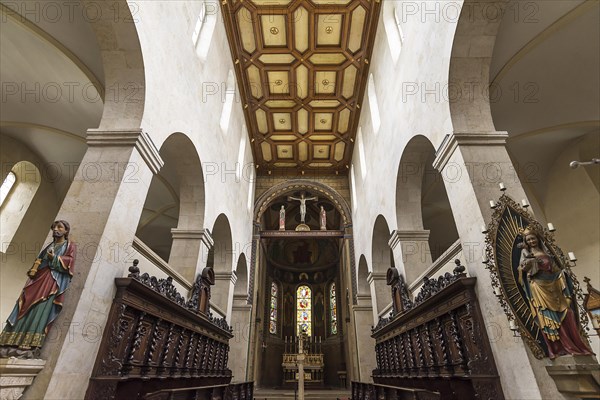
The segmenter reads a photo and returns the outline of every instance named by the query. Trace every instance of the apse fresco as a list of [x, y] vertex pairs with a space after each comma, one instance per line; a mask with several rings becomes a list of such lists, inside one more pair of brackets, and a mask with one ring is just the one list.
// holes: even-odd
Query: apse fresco
[[301, 266], [318, 267], [325, 267], [330, 266], [338, 262], [339, 258], [339, 253], [338, 246], [335, 239], [328, 240], [294, 239], [272, 240], [268, 246], [268, 259], [274, 265], [280, 267], [297, 267]]

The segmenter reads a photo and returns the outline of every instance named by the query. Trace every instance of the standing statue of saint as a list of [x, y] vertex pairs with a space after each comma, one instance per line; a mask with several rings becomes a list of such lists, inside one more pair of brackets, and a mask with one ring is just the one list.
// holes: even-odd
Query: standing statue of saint
[[326, 230], [326, 212], [323, 206], [321, 204], [320, 209], [320, 230]]
[[293, 200], [300, 201], [300, 209], [301, 223], [305, 225], [306, 209], [306, 201], [314, 201], [318, 200], [318, 197], [308, 197], [310, 198], [305, 197], [305, 193], [303, 192], [302, 191], [300, 198], [292, 197], [293, 196], [288, 196], [288, 201]]
[[283, 205], [282, 204], [279, 213], [279, 229], [280, 231], [284, 231], [285, 229], [285, 206]]
[[532, 313], [547, 345], [549, 355], [551, 359], [564, 355], [588, 355], [593, 354], [589, 346], [580, 334], [580, 328], [572, 307], [575, 303], [573, 283], [568, 275], [561, 268], [552, 254], [545, 245], [541, 234], [529, 226], [521, 233], [524, 239], [518, 271], [518, 280], [524, 291]]
[[62, 220], [57, 220], [51, 226], [53, 241], [40, 252], [32, 267], [27, 273], [29, 277], [13, 310], [9, 317], [6, 325], [0, 336], [0, 356], [5, 357], [15, 356], [23, 358], [31, 358], [38, 355], [53, 321], [57, 318], [62, 308], [65, 293], [70, 283], [73, 273], [76, 250], [75, 244], [68, 240], [70, 229], [69, 222]]

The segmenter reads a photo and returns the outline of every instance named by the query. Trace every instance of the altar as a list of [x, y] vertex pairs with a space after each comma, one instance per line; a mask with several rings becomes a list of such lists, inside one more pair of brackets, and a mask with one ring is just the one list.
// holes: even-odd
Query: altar
[[283, 371], [283, 387], [296, 387], [299, 380], [298, 356], [302, 353], [303, 359], [304, 383], [306, 387], [322, 387], [324, 382], [323, 372], [324, 364], [324, 356], [321, 350], [321, 346], [322, 342], [320, 337], [308, 337], [300, 350], [301, 342], [297, 336], [292, 337], [286, 337], [285, 344], [285, 351], [283, 355], [282, 365]]

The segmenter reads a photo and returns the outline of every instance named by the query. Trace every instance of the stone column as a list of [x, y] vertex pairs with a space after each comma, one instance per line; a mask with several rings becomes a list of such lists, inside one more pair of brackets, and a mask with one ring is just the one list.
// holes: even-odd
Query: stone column
[[373, 301], [373, 325], [376, 325], [379, 319], [379, 313], [391, 303], [391, 291], [386, 282], [386, 272], [370, 272], [367, 277], [367, 281], [370, 287], [371, 293], [371, 298]]
[[233, 301], [233, 294], [235, 283], [238, 280], [234, 270], [230, 272], [215, 272], [215, 284], [211, 296], [211, 305], [214, 305], [224, 313], [227, 321], [231, 321]]
[[[249, 352], [246, 375], [248, 376], [248, 380], [253, 380], [255, 385], [259, 384], [260, 374], [261, 370], [260, 365], [262, 354], [260, 349], [262, 330], [261, 326], [262, 322], [262, 315], [261, 311], [264, 311], [264, 301], [259, 298], [259, 291], [258, 289], [263, 281], [264, 273], [261, 269], [262, 261], [262, 252], [260, 244], [260, 225], [254, 221], [253, 228], [252, 247], [251, 251], [250, 268], [248, 272], [249, 286], [248, 290], [249, 294], [248, 301], [253, 306], [251, 312], [249, 340]], [[264, 299], [264, 292], [260, 289], [260, 294]]]
[[[357, 294], [357, 287], [356, 270], [353, 257], [354, 249], [352, 243], [351, 226], [345, 227], [347, 234], [344, 238], [342, 252], [343, 256], [341, 261], [342, 265], [341, 272], [342, 278], [340, 287], [346, 289], [342, 303], [343, 307], [338, 307], [338, 313], [343, 310], [344, 322], [344, 329], [343, 333], [347, 339], [344, 341], [346, 354], [346, 367], [350, 380], [358, 380], [359, 375], [358, 354], [358, 346], [355, 329], [354, 313], [350, 310], [353, 300]], [[338, 324], [342, 323], [341, 312], [338, 316]]]
[[114, 278], [124, 276], [130, 264], [131, 247], [147, 193], [153, 174], [158, 173], [163, 163], [155, 146], [148, 135], [139, 130], [105, 131], [92, 129], [87, 132], [88, 149], [76, 174], [58, 214], [57, 218], [69, 221], [72, 229], [72, 238], [78, 245], [77, 257], [74, 269], [74, 276], [66, 295], [63, 310], [53, 325], [42, 350], [42, 358], [47, 360], [46, 366], [25, 394], [25, 399], [80, 399], [84, 397], [106, 323], [109, 311], [115, 291]]
[[392, 232], [389, 245], [395, 253], [399, 250], [404, 267], [405, 281], [408, 285], [412, 283], [418, 277], [432, 264], [431, 254], [428, 239], [429, 241], [430, 230], [407, 230], [401, 231], [397, 230]]
[[235, 355], [234, 360], [229, 367], [232, 370], [234, 382], [244, 382], [250, 380], [247, 374], [247, 364], [249, 348], [249, 337], [250, 331], [252, 306], [247, 301], [247, 293], [239, 293], [233, 295], [233, 303], [231, 317], [231, 324], [234, 336], [230, 341], [230, 354]]
[[[513, 337], [505, 314], [492, 290], [490, 275], [481, 262], [484, 249], [484, 236], [481, 232], [481, 226], [489, 222], [492, 214], [489, 201], [498, 199], [501, 194], [498, 184], [502, 181], [508, 189], [507, 194], [518, 200], [526, 197], [505, 147], [507, 132], [483, 132], [481, 133], [455, 133], [447, 139], [438, 151], [433, 165], [442, 175], [461, 243], [469, 275], [477, 278], [477, 294], [501, 381], [505, 397], [510, 399], [525, 398], [529, 399], [542, 398], [538, 385], [549, 377], [528, 351], [526, 344], [521, 340]], [[539, 373], [533, 373], [536, 367]]]
[[361, 382], [372, 382], [372, 372], [376, 367], [375, 350], [375, 341], [371, 336], [371, 332], [373, 313], [373, 308], [370, 296], [358, 296], [358, 304], [351, 307], [353, 315], [353, 327], [357, 345], [357, 352], [359, 375], [352, 378]]
[[170, 254], [168, 262], [170, 266], [190, 282], [194, 281], [196, 272], [198, 268], [198, 261], [205, 232], [204, 230], [194, 230], [174, 228], [171, 231], [173, 240]]

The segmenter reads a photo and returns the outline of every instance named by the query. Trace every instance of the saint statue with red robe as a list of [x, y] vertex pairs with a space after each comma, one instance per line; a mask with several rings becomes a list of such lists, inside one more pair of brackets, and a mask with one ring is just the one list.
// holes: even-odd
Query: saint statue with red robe
[[27, 273], [29, 277], [0, 336], [0, 345], [3, 357], [15, 355], [29, 357], [35, 356], [41, 347], [52, 324], [59, 314], [62, 308], [65, 293], [71, 281], [75, 260], [76, 247], [74, 243], [68, 240], [70, 226], [68, 222], [61, 220], [57, 220], [51, 226], [53, 241], [41, 251], [33, 266]]

